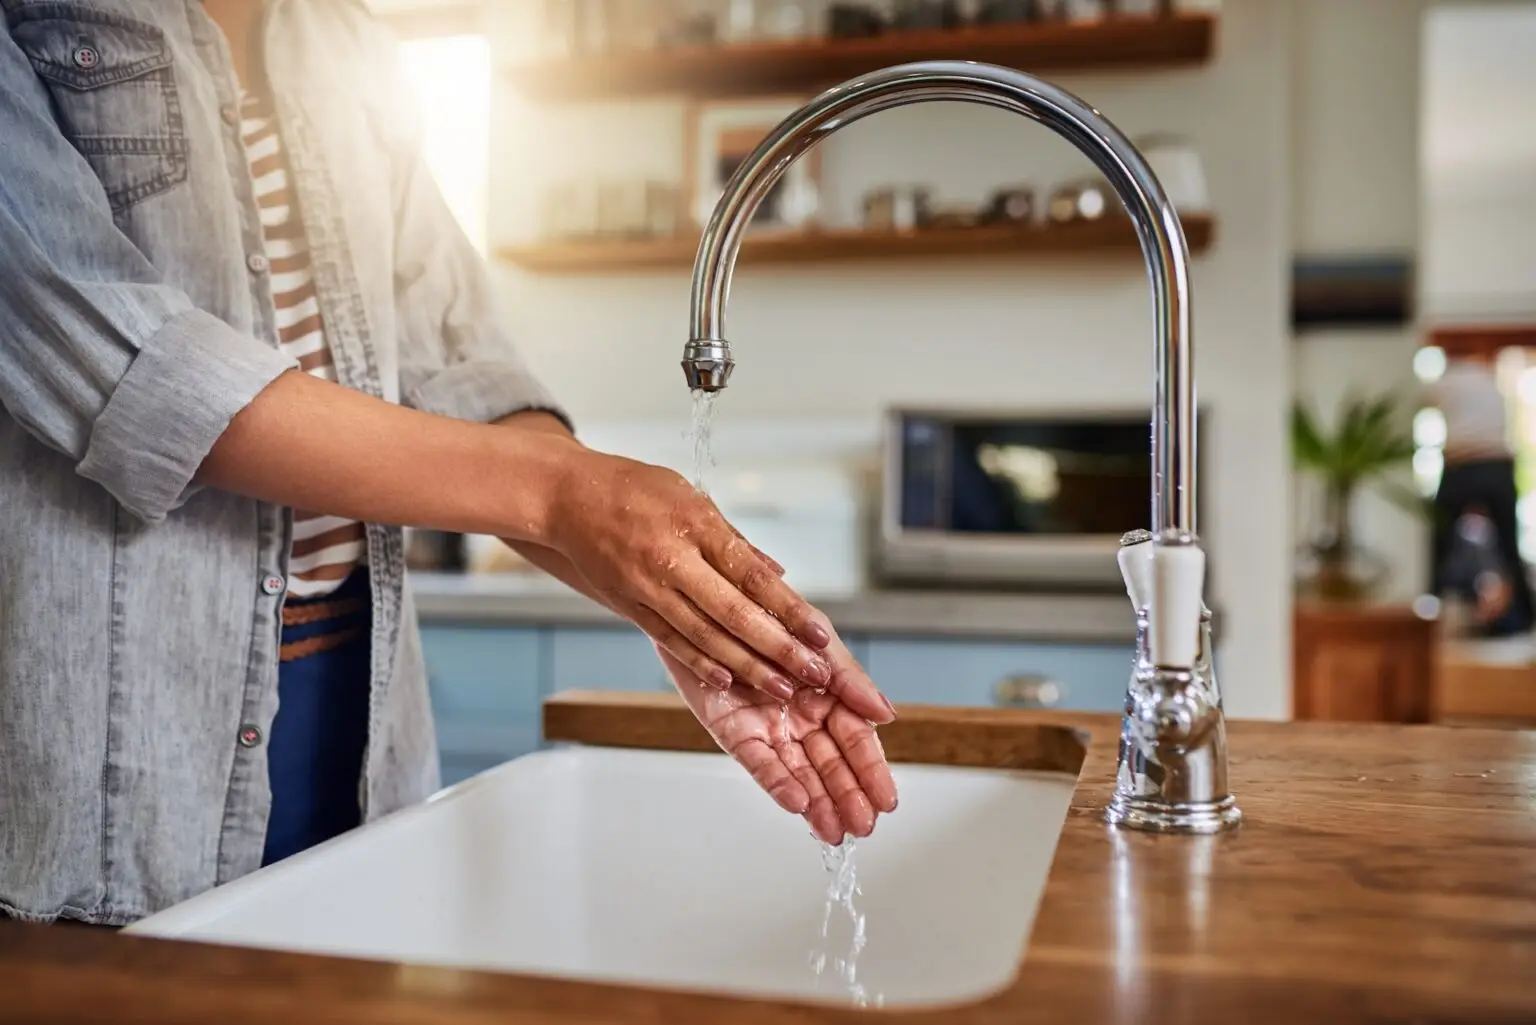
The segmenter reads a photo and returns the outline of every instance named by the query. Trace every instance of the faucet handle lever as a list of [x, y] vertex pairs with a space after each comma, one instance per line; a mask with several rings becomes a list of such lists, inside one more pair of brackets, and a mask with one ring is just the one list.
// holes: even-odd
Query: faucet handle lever
[[1164, 668], [1191, 669], [1196, 663], [1199, 653], [1205, 567], [1205, 552], [1191, 539], [1183, 543], [1155, 542], [1152, 553], [1152, 592], [1148, 615], [1150, 654], [1153, 665]]
[[1137, 529], [1122, 534], [1117, 559], [1133, 609], [1138, 616], [1145, 612], [1152, 598], [1151, 563], [1153, 535], [1149, 530]]

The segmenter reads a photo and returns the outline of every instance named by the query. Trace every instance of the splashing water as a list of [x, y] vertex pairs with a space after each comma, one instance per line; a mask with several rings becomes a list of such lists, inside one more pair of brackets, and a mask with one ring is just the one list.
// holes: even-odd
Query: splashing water
[[707, 470], [715, 464], [711, 448], [712, 432], [718, 393], [695, 389], [692, 393], [693, 403], [691, 424], [689, 434], [693, 450], [693, 484], [701, 492], [707, 494], [706, 478]]
[[862, 894], [858, 882], [855, 856], [856, 842], [852, 835], [845, 835], [843, 842], [836, 846], [822, 843], [822, 862], [829, 875], [818, 944], [810, 952], [810, 967], [819, 979], [824, 976], [828, 961], [828, 950], [834, 906], [840, 907], [846, 914], [851, 927], [851, 935], [847, 956], [831, 958], [832, 965], [853, 1003], [859, 1007], [884, 1007], [884, 996], [878, 993], [871, 997], [864, 985], [857, 980], [857, 961], [867, 942], [866, 916], [857, 909], [854, 898]]

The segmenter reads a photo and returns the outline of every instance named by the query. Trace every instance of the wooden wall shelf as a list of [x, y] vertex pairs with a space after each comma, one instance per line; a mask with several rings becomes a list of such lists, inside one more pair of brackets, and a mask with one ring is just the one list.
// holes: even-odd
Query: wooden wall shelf
[[1215, 17], [1205, 14], [1175, 14], [1155, 19], [1113, 17], [1096, 24], [1024, 24], [962, 29], [894, 32], [874, 38], [704, 47], [684, 47], [528, 63], [507, 71], [528, 97], [541, 100], [622, 99], [664, 94], [716, 97], [811, 93], [860, 74], [911, 61], [945, 59], [1001, 64], [1033, 72], [1187, 66], [1205, 63], [1214, 51]]
[[[1139, 243], [1130, 220], [1118, 217], [1106, 221], [1066, 226], [984, 227], [895, 232], [854, 230], [828, 230], [747, 237], [740, 250], [740, 264], [769, 264], [947, 257], [997, 256], [1010, 254], [1139, 253]], [[498, 258], [529, 271], [546, 274], [577, 274], [616, 271], [638, 271], [691, 268], [698, 248], [697, 235], [663, 239], [541, 243], [499, 248]], [[1195, 254], [1210, 247], [1215, 222], [1208, 216], [1185, 215], [1182, 220], [1190, 250]]]

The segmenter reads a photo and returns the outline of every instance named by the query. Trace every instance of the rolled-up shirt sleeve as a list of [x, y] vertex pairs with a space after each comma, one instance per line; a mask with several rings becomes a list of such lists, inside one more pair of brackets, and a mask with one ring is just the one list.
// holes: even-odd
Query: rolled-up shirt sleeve
[[551, 412], [571, 427], [569, 415], [530, 370], [501, 321], [485, 261], [472, 244], [446, 202], [422, 154], [423, 122], [405, 85], [396, 47], [387, 31], [373, 23], [368, 34], [375, 59], [370, 64], [380, 71], [376, 93], [389, 98], [378, 106], [391, 112], [387, 129], [396, 184], [396, 309], [399, 328], [401, 402], [425, 412], [479, 422], [493, 422], [515, 413], [532, 410]]
[[296, 365], [273, 348], [194, 307], [187, 294], [165, 282], [133, 242], [116, 227], [103, 188], [89, 166], [60, 133], [51, 115], [48, 97], [9, 34], [0, 31], [0, 406], [39, 441], [73, 459], [80, 474], [104, 486], [127, 510], [149, 522], [162, 519], [194, 490], [194, 477], [208, 452], [236, 414], [276, 377]]

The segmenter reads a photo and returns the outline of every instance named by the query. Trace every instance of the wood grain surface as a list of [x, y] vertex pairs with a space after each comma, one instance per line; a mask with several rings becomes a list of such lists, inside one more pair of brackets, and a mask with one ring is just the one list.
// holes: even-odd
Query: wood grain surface
[[[1402, 1023], [1536, 1021], [1536, 734], [1515, 731], [1320, 723], [1232, 723], [1232, 780], [1247, 817], [1241, 830], [1215, 838], [1158, 837], [1109, 829], [1100, 818], [1116, 769], [1113, 717], [1027, 711], [990, 712], [904, 707], [899, 722], [881, 729], [886, 750], [896, 760], [1082, 770], [1020, 974], [1008, 989], [979, 1004], [921, 1012], [871, 1012], [501, 974], [362, 962], [130, 937], [88, 929], [0, 925], [0, 1022], [311, 1023], [609, 1023], [629, 1025], [848, 1023], [886, 1016], [919, 1025], [1014, 1025], [1018, 1023]], [[665, 695], [572, 694], [553, 698], [545, 710], [547, 735], [554, 740], [705, 750], [709, 740], [676, 700]]]
[[[1000, 225], [896, 231], [835, 228], [751, 235], [744, 238], [737, 258], [741, 266], [982, 257], [1104, 255], [1134, 259], [1141, 254], [1135, 228], [1129, 217], [1116, 215], [1097, 221], [1060, 225]], [[692, 267], [700, 246], [698, 235], [680, 235], [656, 238], [550, 241], [504, 246], [497, 250], [497, 258], [529, 271], [544, 274], [572, 275], [626, 271], [686, 271]], [[1199, 255], [1213, 245], [1216, 221], [1208, 215], [1187, 213], [1179, 215], [1190, 253]]]

